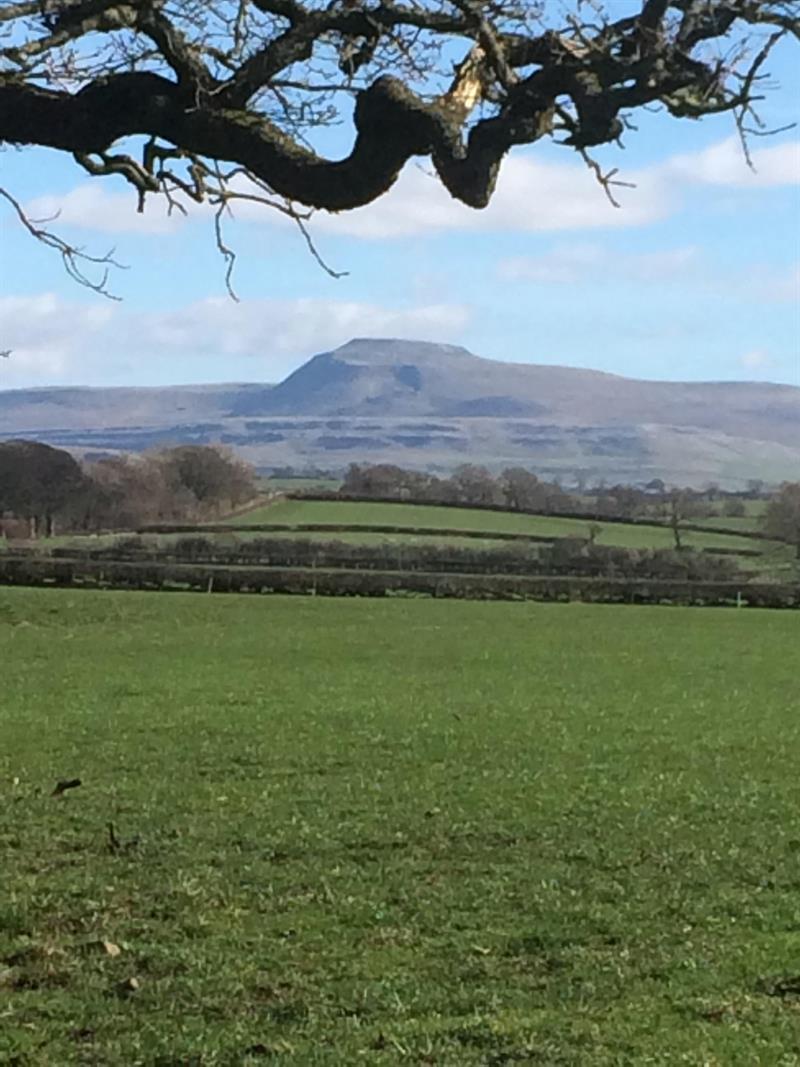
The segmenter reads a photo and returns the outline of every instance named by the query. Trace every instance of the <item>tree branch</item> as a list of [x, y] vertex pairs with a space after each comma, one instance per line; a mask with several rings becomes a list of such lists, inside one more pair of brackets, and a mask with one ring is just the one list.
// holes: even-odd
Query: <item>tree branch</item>
[[[110, 268], [126, 269], [113, 258], [113, 250], [102, 256], [94, 256], [85, 252], [82, 248], [70, 244], [44, 227], [44, 223], [53, 220], [32, 220], [18, 201], [8, 190], [0, 186], [0, 196], [9, 203], [20, 222], [30, 235], [46, 246], [57, 251], [60, 255], [67, 274], [78, 284], [116, 302], [120, 299], [107, 289]], [[85, 264], [101, 268], [99, 279], [90, 278], [85, 272]]]
[[[559, 30], [544, 27], [534, 0], [452, 0], [439, 4], [409, 0], [210, 0], [203, 4], [169, 0], [25, 0], [0, 7], [0, 144], [38, 145], [70, 152], [91, 175], [121, 175], [139, 192], [140, 205], [150, 193], [163, 193], [172, 207], [180, 207], [180, 194], [219, 206], [230, 198], [217, 179], [222, 167], [240, 170], [276, 201], [341, 212], [368, 204], [387, 192], [409, 159], [427, 155], [450, 195], [477, 209], [489, 203], [504, 156], [513, 148], [564, 131], [560, 142], [578, 152], [596, 172], [608, 195], [617, 181], [594, 165], [588, 149], [620, 139], [630, 110], [661, 103], [677, 118], [731, 112], [742, 135], [760, 94], [762, 65], [779, 39], [800, 34], [797, 4], [788, 0], [640, 0], [638, 11], [613, 19], [614, 1], [593, 0], [590, 20], [580, 0]], [[308, 145], [308, 130], [338, 120], [342, 90], [354, 96], [352, 145], [342, 159], [325, 158]], [[706, 44], [733, 36], [735, 59], [709, 59]], [[113, 146], [131, 136], [147, 139], [141, 161]], [[736, 69], [748, 47], [757, 54], [744, 74]], [[464, 57], [452, 71], [451, 56]]]

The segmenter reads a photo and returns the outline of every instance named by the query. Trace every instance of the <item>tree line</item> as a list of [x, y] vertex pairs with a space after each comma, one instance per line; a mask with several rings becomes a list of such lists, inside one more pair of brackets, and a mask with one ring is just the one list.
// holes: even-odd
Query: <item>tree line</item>
[[[751, 483], [744, 493], [727, 493], [714, 485], [702, 490], [668, 486], [657, 478], [642, 488], [622, 484], [596, 487], [588, 494], [569, 493], [556, 483], [540, 479], [532, 472], [520, 467], [508, 467], [495, 477], [486, 467], [470, 464], [460, 465], [449, 478], [405, 469], [390, 464], [368, 465], [352, 464], [347, 470], [340, 491], [340, 495], [389, 500], [393, 499], [440, 504], [470, 504], [478, 506], [495, 506], [554, 515], [586, 515], [587, 519], [656, 520], [667, 523], [672, 528], [676, 549], [682, 549], [681, 532], [683, 522], [714, 517], [745, 517], [747, 500], [763, 498], [766, 494], [762, 484]], [[800, 560], [800, 482], [786, 482], [768, 497], [758, 525], [765, 534], [795, 546]], [[592, 520], [588, 539], [593, 542], [600, 530]]]
[[753, 486], [740, 493], [726, 492], [713, 485], [701, 490], [670, 486], [656, 478], [642, 488], [625, 484], [604, 485], [568, 493], [558, 482], [541, 479], [533, 472], [522, 467], [508, 467], [495, 477], [487, 467], [471, 464], [462, 464], [448, 477], [403, 468], [390, 464], [364, 465], [352, 463], [345, 473], [340, 492], [344, 495], [372, 497], [376, 499], [411, 499], [436, 503], [462, 503], [483, 506], [504, 506], [514, 510], [529, 510], [551, 514], [580, 513], [624, 519], [649, 518], [669, 519], [677, 512], [681, 519], [706, 518], [715, 516], [742, 517], [746, 514], [746, 501], [764, 495], [763, 486], [757, 489]]
[[252, 499], [257, 494], [255, 471], [226, 450], [213, 446], [185, 445], [140, 455], [115, 455], [81, 463], [68, 452], [36, 441], [12, 440], [0, 443], [0, 529], [13, 536], [51, 536], [60, 531], [85, 531], [131, 529], [148, 522], [211, 519]]
[[553, 482], [541, 480], [533, 473], [521, 467], [509, 467], [496, 477], [485, 467], [466, 463], [457, 467], [450, 476], [439, 476], [421, 471], [407, 470], [391, 464], [365, 465], [351, 464], [346, 471], [340, 491], [342, 495], [372, 497], [376, 499], [404, 499], [444, 504], [457, 503], [485, 506], [506, 506], [515, 510], [534, 510], [550, 513], [571, 510], [576, 500]]

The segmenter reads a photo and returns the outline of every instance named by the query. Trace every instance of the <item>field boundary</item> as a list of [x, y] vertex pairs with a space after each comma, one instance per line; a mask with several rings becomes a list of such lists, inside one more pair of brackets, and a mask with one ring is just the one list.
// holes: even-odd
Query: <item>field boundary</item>
[[73, 588], [96, 588], [312, 595], [382, 597], [394, 595], [422, 595], [436, 598], [500, 600], [582, 601], [598, 603], [667, 604], [694, 606], [737, 606], [800, 609], [800, 586], [763, 583], [690, 581], [554, 576], [440, 574], [427, 572], [392, 572], [176, 564], [21, 557], [0, 557], [0, 584], [30, 586], [65, 586]]
[[711, 563], [707, 557], [727, 550], [705, 549], [680, 553], [667, 549], [630, 550], [614, 546], [574, 547], [567, 538], [544, 544], [506, 542], [488, 547], [486, 540], [464, 544], [425, 540], [362, 544], [339, 540], [316, 540], [298, 537], [256, 537], [230, 545], [201, 533], [164, 544], [151, 544], [131, 538], [108, 546], [82, 549], [75, 546], [51, 549], [51, 558], [142, 563], [251, 566], [388, 571], [418, 571], [469, 574], [528, 574], [660, 579], [688, 581], [718, 581], [740, 579], [720, 562]]
[[[382, 524], [332, 523], [263, 524], [244, 525], [222, 524], [207, 525], [187, 524], [151, 524], [137, 528], [136, 534], [168, 534], [241, 533], [342, 533], [381, 534], [420, 537], [457, 538], [542, 544], [549, 545], [559, 541], [583, 541], [588, 539], [556, 534], [547, 535], [518, 532], [475, 530], [452, 528], [398, 526]], [[762, 549], [742, 549], [708, 546], [692, 550], [704, 553], [723, 556], [744, 556], [755, 557], [763, 555]], [[541, 515], [545, 518], [562, 518], [563, 516]], [[728, 533], [727, 536], [737, 537], [740, 535]]]
[[414, 536], [447, 538], [452, 537], [486, 540], [516, 541], [550, 544], [559, 538], [555, 535], [550, 536], [515, 532], [496, 532], [481, 530], [466, 530], [458, 528], [416, 527], [388, 525], [384, 524], [332, 523], [262, 524], [236, 525], [220, 523], [212, 525], [182, 524], [151, 524], [137, 528], [136, 534], [192, 534], [215, 533], [343, 533], [397, 534], [403, 536]]
[[281, 491], [275, 491], [277, 492], [261, 494], [249, 502], [229, 512], [220, 519], [214, 521], [225, 522], [230, 519], [236, 519], [250, 513], [275, 504], [286, 498], [285, 492]]

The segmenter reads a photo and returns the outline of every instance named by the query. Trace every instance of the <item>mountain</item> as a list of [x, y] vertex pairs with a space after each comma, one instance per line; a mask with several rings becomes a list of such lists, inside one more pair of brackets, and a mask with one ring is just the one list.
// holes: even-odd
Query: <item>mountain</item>
[[220, 441], [232, 445], [255, 465], [340, 468], [352, 461], [394, 462], [408, 466], [444, 469], [469, 461], [497, 467], [521, 463], [549, 476], [634, 481], [660, 477], [669, 482], [699, 485], [711, 481], [734, 487], [753, 477], [773, 481], [800, 477], [800, 388], [766, 383], [730, 382], [689, 383], [642, 381], [599, 372], [558, 366], [506, 363], [478, 357], [460, 347], [394, 339], [355, 339], [333, 351], [316, 355], [278, 385], [236, 384], [160, 388], [38, 389], [0, 392], [0, 437], [31, 436], [81, 452], [144, 448], [186, 441]]
[[398, 417], [435, 416], [445, 418], [481, 417], [537, 419], [586, 425], [596, 423], [600, 415], [605, 424], [689, 425], [756, 439], [772, 440], [800, 448], [800, 389], [766, 383], [685, 383], [640, 381], [600, 372], [564, 367], [499, 362], [482, 358], [456, 346], [407, 341], [356, 339], [332, 352], [314, 357], [258, 400], [243, 394], [243, 407], [233, 413], [251, 415], [317, 415], [359, 417]]

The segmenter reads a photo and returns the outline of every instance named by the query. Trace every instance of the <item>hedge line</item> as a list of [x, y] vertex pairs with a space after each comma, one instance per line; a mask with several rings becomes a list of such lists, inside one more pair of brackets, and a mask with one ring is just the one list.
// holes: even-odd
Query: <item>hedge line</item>
[[[248, 533], [336, 533], [385, 534], [403, 536], [469, 539], [540, 544], [551, 544], [559, 540], [587, 540], [514, 532], [498, 532], [452, 528], [413, 527], [376, 524], [365, 525], [361, 524], [309, 523], [305, 524], [200, 525], [180, 524], [156, 524], [140, 527], [136, 532], [140, 534], [225, 534]], [[711, 546], [698, 549], [703, 553], [715, 556], [737, 556], [758, 557], [764, 554], [761, 549], [743, 549], [719, 548]], [[682, 527], [682, 531], [692, 529], [713, 532], [700, 527]], [[730, 537], [732, 531], [724, 531]], [[638, 524], [651, 526], [655, 524]]]
[[551, 544], [555, 537], [524, 533], [475, 530], [465, 530], [456, 528], [416, 527], [380, 524], [326, 523], [313, 523], [291, 524], [267, 523], [244, 525], [222, 524], [151, 524], [137, 528], [137, 534], [188, 534], [273, 533], [359, 533], [448, 538], [460, 538], [499, 541], [515, 541]]
[[183, 562], [245, 566], [260, 565], [274, 567], [426, 572], [470, 574], [559, 575], [654, 578], [677, 580], [725, 580], [734, 578], [737, 572], [731, 561], [694, 553], [652, 549], [626, 549], [614, 546], [587, 545], [577, 540], [561, 539], [545, 546], [517, 545], [490, 550], [447, 544], [376, 545], [275, 538], [256, 538], [228, 546], [209, 537], [187, 537], [155, 549], [134, 538], [83, 553], [70, 548], [53, 550], [53, 557], [144, 562]]
[[396, 594], [417, 594], [445, 598], [473, 599], [571, 601], [731, 606], [739, 600], [749, 607], [800, 608], [800, 586], [758, 584], [742, 585], [731, 582], [681, 582], [660, 580], [494, 575], [448, 575], [420, 573], [237, 567], [42, 558], [0, 557], [0, 584], [58, 586], [300, 594], [335, 596], [384, 596]]

